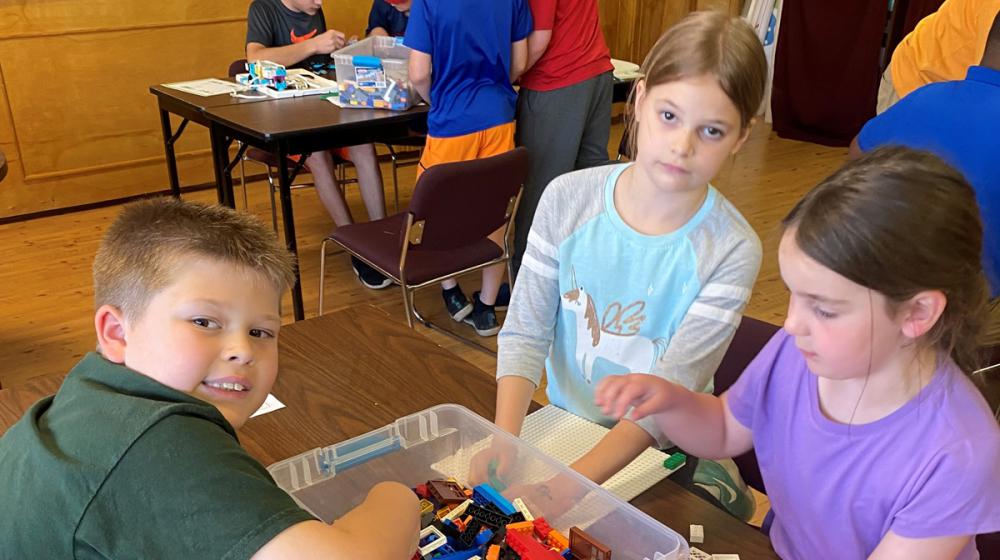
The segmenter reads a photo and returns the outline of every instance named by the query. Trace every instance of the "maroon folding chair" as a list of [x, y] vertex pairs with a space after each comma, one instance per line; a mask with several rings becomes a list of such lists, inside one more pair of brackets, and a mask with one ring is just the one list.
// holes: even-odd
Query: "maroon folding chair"
[[[714, 395], [720, 395], [732, 385], [780, 327], [775, 325], [743, 315], [742, 320], [726, 353], [714, 377]], [[745, 482], [750, 486], [762, 493], [766, 492], [755, 453], [751, 450], [743, 455], [733, 458]]]
[[[328, 241], [340, 245], [350, 254], [369, 264], [401, 287], [408, 324], [412, 329], [414, 318], [427, 326], [441, 331], [465, 343], [491, 353], [490, 349], [446, 329], [441, 329], [422, 316], [412, 299], [415, 291], [454, 277], [500, 263], [506, 263], [510, 275], [510, 250], [511, 218], [516, 212], [528, 167], [528, 151], [522, 147], [493, 157], [436, 165], [426, 170], [417, 183], [407, 210], [381, 220], [338, 227], [322, 242], [320, 269], [319, 314], [323, 314], [326, 247]], [[504, 246], [500, 247], [486, 237], [502, 227], [504, 232]]]

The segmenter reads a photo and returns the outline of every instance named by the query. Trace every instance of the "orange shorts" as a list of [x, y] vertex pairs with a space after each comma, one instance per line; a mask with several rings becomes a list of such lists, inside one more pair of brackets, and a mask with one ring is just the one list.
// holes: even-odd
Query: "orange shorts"
[[491, 157], [514, 149], [514, 121], [480, 131], [455, 137], [438, 138], [428, 135], [423, 153], [417, 171], [418, 180], [424, 170], [434, 165], [446, 163]]

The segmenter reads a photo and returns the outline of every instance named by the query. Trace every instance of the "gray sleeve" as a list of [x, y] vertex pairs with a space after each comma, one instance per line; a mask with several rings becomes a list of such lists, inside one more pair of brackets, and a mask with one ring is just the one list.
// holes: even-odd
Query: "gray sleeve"
[[[698, 295], [690, 307], [664, 353], [657, 362], [652, 373], [695, 391], [712, 392], [714, 375], [740, 323], [743, 310], [748, 302], [761, 264], [762, 252], [759, 240], [747, 224], [730, 222], [729, 236], [735, 236], [736, 244], [731, 237], [728, 243], [705, 235], [695, 241], [697, 254], [703, 257], [698, 269], [705, 268], [704, 282]], [[658, 428], [651, 416], [636, 422], [653, 437], [661, 448], [669, 446], [670, 442]], [[719, 246], [730, 249], [719, 254]]]
[[558, 194], [560, 177], [550, 184], [541, 197], [528, 235], [527, 244], [512, 295], [511, 301], [503, 327], [498, 336], [497, 379], [509, 375], [516, 375], [527, 378], [538, 386], [542, 377], [545, 361], [552, 343], [559, 306], [558, 257], [560, 206], [566, 202]]

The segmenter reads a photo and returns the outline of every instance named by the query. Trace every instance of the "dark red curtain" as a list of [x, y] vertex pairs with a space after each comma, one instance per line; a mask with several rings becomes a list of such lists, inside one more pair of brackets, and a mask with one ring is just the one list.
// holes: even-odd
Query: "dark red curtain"
[[880, 74], [879, 57], [888, 16], [888, 2], [884, 0], [784, 0], [776, 55], [772, 98], [773, 126], [779, 136], [834, 146], [847, 146], [866, 121], [874, 115]]

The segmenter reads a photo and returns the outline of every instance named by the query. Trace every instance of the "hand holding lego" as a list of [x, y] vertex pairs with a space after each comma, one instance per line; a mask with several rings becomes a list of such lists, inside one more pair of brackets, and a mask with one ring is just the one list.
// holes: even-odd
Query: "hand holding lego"
[[308, 40], [313, 44], [313, 49], [316, 54], [330, 54], [343, 47], [346, 43], [345, 33], [334, 30], [328, 30]]
[[672, 383], [659, 377], [646, 374], [626, 374], [606, 377], [599, 383], [595, 392], [595, 403], [604, 414], [615, 419], [623, 418], [631, 407], [630, 420], [638, 420], [655, 413], [662, 412], [669, 408], [673, 389]]
[[517, 455], [517, 448], [513, 443], [509, 442], [504, 438], [494, 437], [493, 441], [490, 446], [474, 455], [470, 463], [469, 480], [472, 485], [488, 483], [502, 491], [505, 485], [503, 481], [509, 474], [516, 463]]

